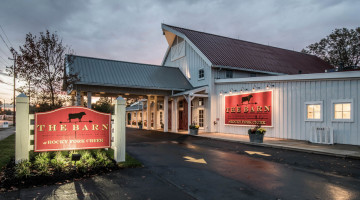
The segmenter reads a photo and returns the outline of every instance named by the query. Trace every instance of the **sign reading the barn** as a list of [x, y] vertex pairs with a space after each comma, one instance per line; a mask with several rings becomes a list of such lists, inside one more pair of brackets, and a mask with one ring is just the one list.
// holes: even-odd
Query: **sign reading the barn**
[[225, 125], [243, 125], [252, 126], [256, 125], [267, 126], [272, 126], [272, 91], [266, 91], [264, 92], [260, 92], [252, 93], [237, 95], [225, 96]]
[[111, 144], [111, 114], [103, 113], [92, 110], [88, 108], [73, 106], [75, 107], [65, 107], [55, 110], [47, 112], [37, 113], [35, 115], [35, 123], [34, 150], [35, 152], [50, 151], [84, 149], [110, 148]]

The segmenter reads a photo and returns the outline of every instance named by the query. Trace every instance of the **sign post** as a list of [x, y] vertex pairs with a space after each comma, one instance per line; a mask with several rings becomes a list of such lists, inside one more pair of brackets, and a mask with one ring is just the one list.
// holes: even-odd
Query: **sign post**
[[125, 160], [125, 135], [126, 137], [125, 132], [126, 131], [125, 126], [125, 121], [126, 101], [121, 97], [116, 98], [115, 110], [114, 127], [115, 125], [114, 132], [114, 158], [116, 162], [124, 162]]
[[30, 143], [29, 124], [29, 99], [26, 95], [22, 93], [16, 97], [16, 120], [20, 123], [16, 123], [16, 130], [15, 139], [16, 137], [15, 146], [15, 162], [16, 164], [22, 161], [23, 160], [28, 160], [29, 158], [29, 147]]

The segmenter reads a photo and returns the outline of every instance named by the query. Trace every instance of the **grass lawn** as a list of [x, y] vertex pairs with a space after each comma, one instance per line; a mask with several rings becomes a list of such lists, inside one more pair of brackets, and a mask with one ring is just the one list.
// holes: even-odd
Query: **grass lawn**
[[1, 154], [0, 159], [0, 172], [2, 167], [6, 166], [6, 165], [10, 160], [11, 158], [15, 156], [15, 134], [13, 134], [8, 137], [0, 141], [0, 150]]

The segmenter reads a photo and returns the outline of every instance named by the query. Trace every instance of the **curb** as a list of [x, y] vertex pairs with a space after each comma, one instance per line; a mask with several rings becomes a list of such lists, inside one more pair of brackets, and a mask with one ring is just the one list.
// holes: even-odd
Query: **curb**
[[227, 139], [223, 138], [207, 137], [205, 136], [195, 135], [195, 137], [199, 137], [211, 139], [224, 141], [229, 142], [233, 142], [238, 143], [255, 146], [268, 147], [272, 148], [289, 150], [294, 151], [309, 153], [322, 155], [331, 156], [342, 158], [348, 158], [360, 160], [360, 156], [356, 156], [344, 154], [340, 154], [336, 153], [319, 151], [315, 150], [305, 149], [293, 147], [277, 145], [264, 143], [255, 143], [243, 141]]

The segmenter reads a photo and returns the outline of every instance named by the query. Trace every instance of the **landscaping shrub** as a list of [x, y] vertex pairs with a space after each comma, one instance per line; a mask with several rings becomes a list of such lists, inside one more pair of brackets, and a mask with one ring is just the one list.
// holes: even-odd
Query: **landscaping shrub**
[[28, 161], [28, 160], [24, 160], [22, 161], [16, 165], [15, 166], [15, 177], [20, 178], [26, 177], [24, 178], [26, 178], [30, 176], [31, 175], [31, 171], [30, 166], [31, 168], [31, 162]]
[[[112, 157], [113, 150], [95, 149], [97, 150], [66, 151], [38, 153], [34, 152], [30, 152], [30, 161], [25, 160], [17, 164], [16, 165], [14, 159], [9, 161], [0, 174], [0, 192], [12, 190], [17, 187], [39, 186], [46, 184], [52, 184], [62, 182], [67, 182], [71, 180], [89, 176], [95, 174], [99, 174], [126, 167], [138, 167], [143, 165], [126, 154], [126, 161], [122, 163], [116, 164]], [[79, 161], [71, 161], [72, 155], [78, 153], [82, 155]]]
[[64, 155], [60, 152], [56, 152], [55, 156], [52, 160], [51, 158], [51, 165], [53, 166], [56, 171], [61, 172], [65, 172], [68, 165], [68, 161]]
[[35, 156], [35, 160], [34, 162], [35, 168], [40, 175], [49, 175], [50, 173], [49, 167], [50, 161], [50, 154], [47, 152], [43, 152], [45, 153], [41, 153]]

